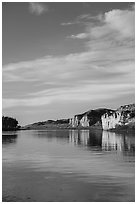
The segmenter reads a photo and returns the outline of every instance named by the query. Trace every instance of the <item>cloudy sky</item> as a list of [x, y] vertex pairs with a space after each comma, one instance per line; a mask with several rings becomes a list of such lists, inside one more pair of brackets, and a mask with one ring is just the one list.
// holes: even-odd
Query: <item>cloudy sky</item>
[[76, 3], [72, 2], [58, 3], [54, 2], [48, 3], [21, 3], [4, 2], [2, 6], [3, 12], [2, 24], [3, 44], [3, 72], [2, 76], [3, 80], [3, 115], [16, 117], [20, 124], [22, 125], [38, 121], [43, 121], [49, 119], [69, 118], [76, 114], [92, 109], [100, 107], [116, 108], [122, 105], [134, 102], [134, 70], [134, 39], [135, 27], [134, 22], [135, 20], [134, 3], [121, 3], [117, 2], [104, 3], [95, 2], [97, 3]]

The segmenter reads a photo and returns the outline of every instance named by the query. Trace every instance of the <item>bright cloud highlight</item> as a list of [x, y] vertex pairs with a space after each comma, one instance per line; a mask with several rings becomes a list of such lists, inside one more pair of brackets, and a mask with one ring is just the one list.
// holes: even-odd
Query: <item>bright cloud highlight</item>
[[36, 15], [40, 15], [49, 11], [49, 9], [47, 5], [41, 3], [35, 2], [30, 2], [29, 5], [29, 9], [31, 13]]

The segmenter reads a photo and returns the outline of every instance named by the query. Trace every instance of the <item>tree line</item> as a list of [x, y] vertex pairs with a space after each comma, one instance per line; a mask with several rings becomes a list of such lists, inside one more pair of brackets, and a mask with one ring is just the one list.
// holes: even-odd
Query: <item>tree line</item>
[[2, 116], [2, 129], [3, 131], [7, 130], [5, 131], [10, 130], [16, 130], [20, 128], [20, 125], [19, 127], [18, 122], [15, 118]]

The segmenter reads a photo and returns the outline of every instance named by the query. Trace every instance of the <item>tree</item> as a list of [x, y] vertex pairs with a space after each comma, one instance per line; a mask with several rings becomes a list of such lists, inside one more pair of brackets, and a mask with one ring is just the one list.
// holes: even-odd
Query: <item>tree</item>
[[2, 116], [2, 130], [14, 130], [18, 129], [18, 121], [14, 118]]

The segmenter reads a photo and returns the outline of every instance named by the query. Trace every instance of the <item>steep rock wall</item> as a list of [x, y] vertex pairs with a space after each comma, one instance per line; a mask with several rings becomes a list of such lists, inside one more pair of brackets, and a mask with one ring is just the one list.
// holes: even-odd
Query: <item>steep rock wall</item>
[[72, 118], [69, 120], [69, 125], [72, 127], [79, 127], [77, 126], [85, 127], [89, 127], [94, 125], [98, 126], [98, 125], [102, 126], [103, 131], [104, 130], [108, 130], [117, 128], [117, 126], [124, 126], [135, 123], [135, 104], [132, 104], [128, 105], [122, 106], [116, 110], [106, 109], [104, 109], [102, 108], [88, 111], [82, 114], [76, 115]]
[[109, 113], [111, 114], [105, 113], [101, 118], [102, 122], [102, 126], [103, 130], [107, 130], [112, 129], [116, 127], [116, 125], [121, 125], [120, 121], [121, 117], [121, 113], [117, 112], [113, 113]]
[[119, 126], [123, 126], [130, 125], [130, 123], [134, 123], [135, 121], [135, 104], [132, 104], [128, 105], [122, 106], [119, 108], [114, 112], [104, 113], [106, 114], [102, 115], [101, 119], [102, 123], [102, 126], [103, 130], [108, 130], [117, 128]]
[[90, 125], [89, 124], [90, 120], [89, 120], [87, 115], [84, 115], [80, 121], [80, 125], [83, 127], [89, 127]]
[[80, 121], [82, 117], [81, 115], [75, 115], [73, 119], [72, 117], [69, 122], [69, 125], [73, 127], [78, 127], [80, 125]]
[[101, 108], [103, 109], [99, 108], [101, 109], [91, 110], [86, 112], [82, 114], [76, 115], [75, 115], [73, 119], [72, 117], [69, 121], [69, 125], [72, 127], [77, 127], [79, 126], [84, 127], [88, 127], [98, 123], [100, 124], [101, 122], [101, 117], [103, 114], [112, 111], [109, 109], [105, 109]]

